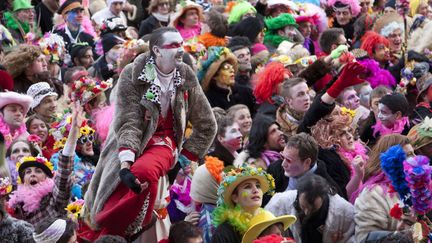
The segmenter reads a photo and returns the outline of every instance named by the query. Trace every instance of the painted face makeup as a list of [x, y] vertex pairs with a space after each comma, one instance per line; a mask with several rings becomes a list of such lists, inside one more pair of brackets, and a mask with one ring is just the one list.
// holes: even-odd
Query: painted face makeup
[[249, 210], [252, 211], [260, 207], [261, 206], [263, 193], [261, 187], [261, 185], [259, 181], [255, 179], [250, 179], [244, 181], [238, 185], [236, 189], [237, 193], [232, 194], [232, 199], [235, 204], [238, 205], [245, 210]]
[[396, 115], [385, 105], [381, 103], [379, 103], [378, 106], [378, 118], [382, 123], [382, 124], [388, 128], [392, 128], [394, 124], [396, 121]]
[[216, 84], [221, 87], [230, 87], [234, 85], [235, 81], [235, 73], [233, 65], [227, 62], [226, 62], [221, 65], [219, 70], [214, 78], [216, 80]]
[[357, 97], [357, 92], [353, 89], [348, 89], [350, 90], [346, 90], [343, 94], [343, 100], [342, 102], [345, 107], [349, 109], [355, 110], [356, 109], [360, 106], [360, 100], [358, 96]]
[[183, 59], [184, 50], [182, 46], [183, 42], [183, 38], [181, 36], [178, 32], [167, 32], [162, 35], [163, 41], [161, 45], [155, 48], [157, 49], [156, 60], [158, 67], [163, 67], [168, 70], [173, 70], [177, 64], [182, 63]]
[[224, 147], [228, 149], [230, 151], [235, 151], [241, 148], [242, 136], [239, 125], [235, 122], [234, 121], [233, 125], [226, 127], [226, 130], [223, 138], [220, 139], [220, 141]]

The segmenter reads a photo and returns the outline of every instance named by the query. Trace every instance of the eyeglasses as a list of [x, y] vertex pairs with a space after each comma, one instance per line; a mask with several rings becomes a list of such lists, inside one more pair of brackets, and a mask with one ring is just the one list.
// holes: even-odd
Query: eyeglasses
[[86, 136], [82, 136], [78, 139], [78, 143], [83, 144], [87, 143], [88, 142], [93, 142], [94, 140], [94, 135], [90, 135]]
[[181, 43], [174, 43], [162, 45], [161, 48], [166, 49], [173, 49], [182, 47], [183, 43], [184, 42], [179, 42]]

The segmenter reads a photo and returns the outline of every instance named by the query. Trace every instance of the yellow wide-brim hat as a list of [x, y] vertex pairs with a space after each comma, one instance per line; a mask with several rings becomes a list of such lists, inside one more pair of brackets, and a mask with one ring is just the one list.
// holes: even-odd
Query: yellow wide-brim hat
[[259, 214], [256, 215], [251, 219], [250, 224], [251, 225], [244, 235], [243, 234], [242, 243], [251, 243], [258, 238], [261, 233], [266, 229], [272, 225], [278, 223], [283, 224], [283, 228], [285, 232], [292, 224], [294, 224], [297, 219], [294, 215], [287, 215], [276, 217], [270, 212], [266, 210], [262, 210]]

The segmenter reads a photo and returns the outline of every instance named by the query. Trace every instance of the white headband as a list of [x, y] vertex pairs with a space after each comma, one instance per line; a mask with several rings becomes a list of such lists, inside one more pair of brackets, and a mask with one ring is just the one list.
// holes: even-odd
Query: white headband
[[395, 21], [392, 22], [388, 24], [384, 27], [381, 29], [380, 34], [385, 37], [387, 38], [394, 30], [400, 29], [402, 32], [403, 34], [404, 30], [404, 25], [402, 23], [398, 23]]
[[51, 224], [48, 228], [39, 234], [37, 234], [33, 233], [33, 237], [36, 243], [48, 243], [57, 242], [61, 237], [65, 231], [66, 227], [66, 221], [62, 219], [57, 219], [56, 221]]

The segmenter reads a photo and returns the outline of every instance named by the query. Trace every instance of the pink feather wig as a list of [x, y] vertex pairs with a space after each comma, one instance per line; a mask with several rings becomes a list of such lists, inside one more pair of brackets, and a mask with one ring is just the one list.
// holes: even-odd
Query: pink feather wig
[[380, 67], [378, 62], [372, 59], [368, 58], [366, 58], [366, 59], [358, 61], [360, 63], [366, 67], [367, 69], [371, 74], [366, 80], [370, 83], [371, 87], [374, 88], [380, 85], [383, 85], [387, 87], [391, 88], [395, 87], [396, 83], [395, 79], [389, 71], [381, 68]]
[[107, 106], [100, 109], [94, 112], [93, 116], [95, 121], [94, 127], [97, 132], [98, 136], [99, 139], [102, 144], [102, 148], [104, 145], [109, 132], [109, 128], [111, 124], [113, 119], [114, 109], [115, 108], [113, 104], [109, 105], [111, 106]]

